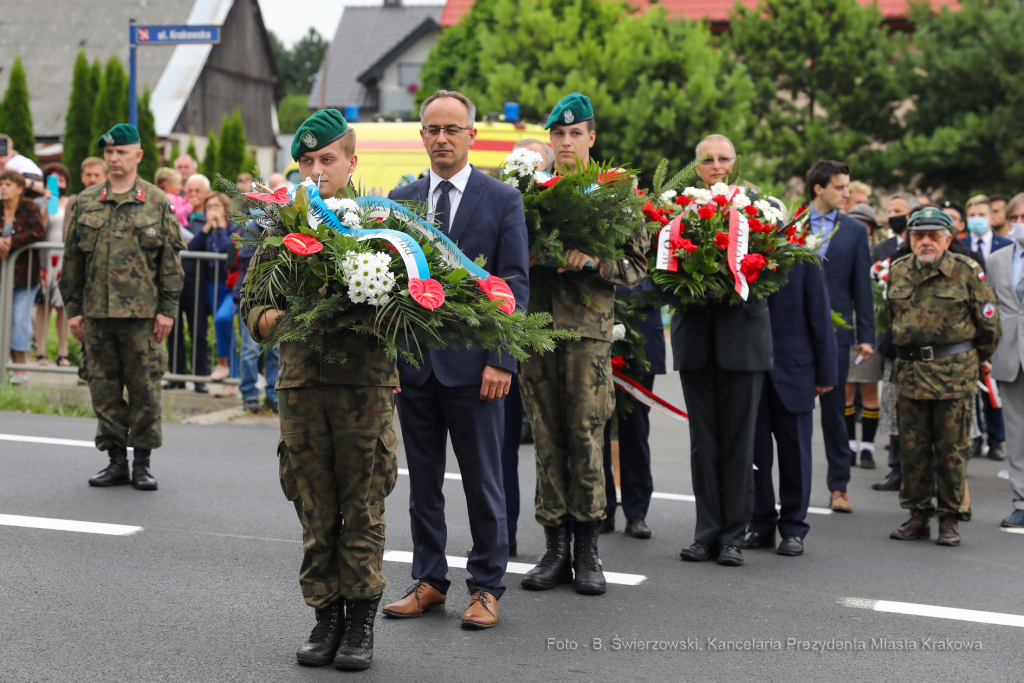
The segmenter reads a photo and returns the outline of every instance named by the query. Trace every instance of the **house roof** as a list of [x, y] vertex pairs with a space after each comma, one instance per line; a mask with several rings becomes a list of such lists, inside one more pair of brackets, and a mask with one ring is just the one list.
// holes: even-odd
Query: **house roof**
[[[727, 22], [736, 0], [661, 0], [659, 4], [663, 6], [673, 15], [681, 15], [691, 19], [708, 19], [713, 22]], [[472, 8], [474, 0], [448, 0], [440, 21], [441, 26], [449, 26], [457, 24], [466, 13]], [[878, 7], [885, 19], [890, 21], [904, 19], [908, 16], [910, 3], [906, 0], [877, 0]], [[930, 0], [933, 8], [937, 9], [943, 6], [948, 6], [956, 11], [960, 6], [959, 0]], [[644, 8], [649, 8], [655, 5], [645, 0], [630, 0], [635, 4]], [[745, 5], [752, 8], [757, 5], [757, 0], [739, 0]], [[866, 5], [873, 0], [859, 0]]]
[[[27, 74], [34, 131], [38, 137], [58, 137], [63, 135], [75, 61], [80, 48], [84, 47], [90, 62], [97, 58], [104, 64], [111, 55], [118, 56], [127, 71], [129, 57], [128, 34], [129, 19], [133, 18], [140, 24], [221, 24], [235, 0], [105, 0], [100, 4], [62, 0], [34, 0], [30, 2], [7, 2], [0, 16], [0, 89], [5, 89], [9, 72], [16, 56], [20, 55]], [[152, 92], [151, 103], [158, 135], [165, 136], [170, 133], [209, 55], [211, 45], [177, 45], [173, 46], [148, 46], [137, 49], [137, 76], [139, 93], [148, 84]]]
[[381, 70], [433, 25], [437, 26], [444, 6], [439, 4], [426, 6], [350, 7], [344, 9], [326, 58], [315, 79], [308, 101], [310, 108], [320, 108], [322, 86], [326, 83], [322, 100], [325, 107], [342, 108], [346, 105], [375, 106], [373, 94], [367, 86], [372, 85], [374, 73]]

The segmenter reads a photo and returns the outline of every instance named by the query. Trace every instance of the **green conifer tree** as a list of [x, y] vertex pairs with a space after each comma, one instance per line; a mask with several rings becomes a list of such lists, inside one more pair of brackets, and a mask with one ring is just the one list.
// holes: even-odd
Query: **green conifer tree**
[[199, 169], [201, 173], [211, 180], [211, 185], [215, 187], [214, 183], [215, 175], [218, 169], [218, 147], [216, 134], [212, 128], [209, 132], [207, 148]]
[[141, 147], [144, 153], [138, 169], [139, 175], [148, 182], [154, 182], [156, 173], [160, 166], [160, 158], [156, 132], [154, 116], [150, 108], [150, 91], [147, 84], [138, 102], [138, 118]]
[[26, 75], [20, 56], [16, 56], [11, 69], [8, 87], [3, 100], [1, 121], [3, 126], [1, 131], [11, 138], [14, 149], [19, 153], [31, 159], [35, 160], [34, 148], [35, 140], [29, 103], [29, 94]]
[[246, 154], [246, 142], [243, 122], [240, 110], [237, 106], [231, 116], [225, 114], [222, 121], [218, 149], [218, 171], [226, 178], [233, 181], [243, 169], [243, 165]]
[[74, 66], [72, 88], [65, 120], [65, 131], [63, 145], [63, 157], [64, 163], [71, 173], [71, 182], [70, 193], [79, 193], [83, 188], [78, 171], [83, 160], [94, 153], [95, 140], [92, 136], [92, 112], [96, 94], [92, 90], [92, 79], [89, 65], [84, 49], [79, 52]]
[[107, 62], [100, 88], [97, 94], [93, 116], [93, 138], [97, 139], [118, 123], [128, 123], [128, 79], [120, 60], [115, 56], [111, 56]]
[[198, 160], [198, 156], [195, 144], [195, 137], [193, 133], [190, 133], [189, 141], [185, 153], [190, 156], [191, 156], [194, 161]]

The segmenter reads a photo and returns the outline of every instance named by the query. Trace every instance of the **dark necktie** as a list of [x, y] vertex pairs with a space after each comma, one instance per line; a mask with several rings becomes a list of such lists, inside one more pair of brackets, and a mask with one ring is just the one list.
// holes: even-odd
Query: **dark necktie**
[[445, 235], [450, 231], [450, 218], [451, 209], [449, 191], [455, 187], [449, 180], [442, 180], [438, 186], [441, 192], [435, 207], [435, 214], [441, 230]]

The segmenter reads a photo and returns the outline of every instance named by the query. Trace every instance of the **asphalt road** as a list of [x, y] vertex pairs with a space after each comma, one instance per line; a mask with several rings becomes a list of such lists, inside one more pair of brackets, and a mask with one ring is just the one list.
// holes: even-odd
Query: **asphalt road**
[[[413, 620], [377, 620], [374, 667], [360, 674], [299, 667], [293, 656], [314, 623], [296, 585], [301, 551], [298, 522], [277, 481], [276, 428], [252, 426], [165, 425], [165, 446], [152, 457], [161, 490], [149, 494], [126, 487], [92, 490], [85, 481], [104, 465], [102, 454], [86, 447], [0, 440], [0, 514], [138, 526], [139, 532], [124, 536], [0, 525], [0, 682], [85, 681], [327, 681], [349, 676], [378, 681], [840, 681], [1023, 681], [1022, 627], [848, 607], [843, 599], [880, 600], [1024, 616], [1024, 536], [1000, 532], [998, 522], [1011, 511], [1008, 483], [997, 478], [998, 462], [970, 461], [970, 487], [975, 520], [960, 526], [964, 542], [958, 549], [888, 540], [887, 534], [905, 519], [894, 494], [869, 489], [885, 472], [855, 470], [850, 488], [852, 515], [811, 515], [805, 556], [785, 559], [769, 551], [746, 551], [742, 569], [680, 562], [677, 552], [693, 538], [694, 503], [657, 497], [650, 506], [651, 541], [634, 540], [619, 532], [601, 537], [600, 552], [606, 570], [647, 577], [637, 585], [612, 585], [604, 597], [579, 597], [567, 586], [541, 594], [521, 590], [518, 575], [508, 574], [498, 627], [481, 633], [460, 630], [459, 618], [468, 601], [462, 569], [452, 569], [448, 610]], [[656, 492], [691, 494], [686, 427], [654, 415], [652, 441]], [[94, 434], [93, 420], [0, 413], [0, 433], [88, 441]], [[520, 522], [518, 562], [533, 563], [543, 551], [543, 533], [532, 519], [533, 448], [522, 447], [520, 466], [523, 515]], [[388, 502], [388, 550], [409, 551], [408, 476], [401, 476]], [[446, 480], [450, 556], [465, 556], [472, 543], [458, 480]], [[410, 581], [410, 564], [388, 561], [386, 601], [399, 598]], [[814, 506], [828, 507], [824, 453], [816, 433]], [[659, 378], [654, 390], [682, 406], [677, 374]], [[447, 471], [459, 471], [450, 453]]]

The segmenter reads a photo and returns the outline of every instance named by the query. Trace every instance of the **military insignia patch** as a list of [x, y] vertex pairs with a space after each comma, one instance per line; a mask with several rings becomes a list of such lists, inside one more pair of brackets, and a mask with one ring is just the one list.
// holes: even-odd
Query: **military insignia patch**
[[564, 122], [567, 124], [571, 124], [574, 120], [574, 115], [571, 110], [567, 109], [564, 113]]
[[104, 135], [104, 142], [108, 145], [113, 145], [115, 141], [114, 142], [114, 138], [111, 134], [107, 133], [109, 134]]
[[988, 303], [983, 306], [982, 312], [983, 316], [988, 319], [991, 319], [995, 314], [996, 309], [994, 303]]
[[301, 141], [307, 148], [312, 149], [316, 146], [318, 141], [316, 137], [310, 132], [308, 131], [301, 136]]
[[104, 187], [101, 191], [100, 199], [101, 201], [106, 199], [107, 195], [107, 189]]
[[980, 271], [977, 275], [979, 281], [984, 281], [986, 278], [984, 271]]
[[151, 238], [156, 236], [156, 232], [154, 228], [150, 228], [146, 230], [146, 235]]
[[137, 192], [136, 193], [136, 198], [140, 201], [145, 201], [145, 197], [143, 188], [138, 188]]

